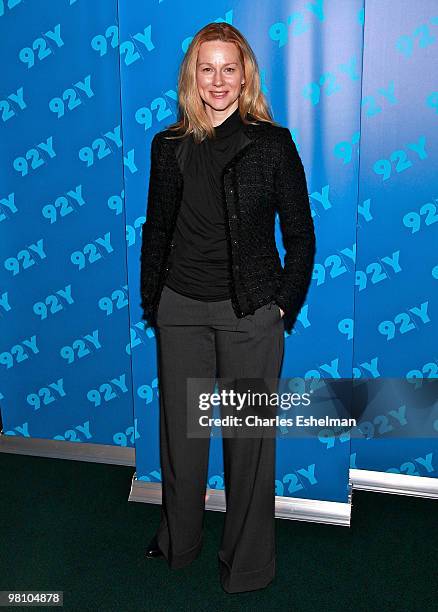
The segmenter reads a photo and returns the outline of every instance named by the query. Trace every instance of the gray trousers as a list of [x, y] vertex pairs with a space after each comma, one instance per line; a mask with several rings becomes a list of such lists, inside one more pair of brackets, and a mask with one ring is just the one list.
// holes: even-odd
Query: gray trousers
[[[210, 438], [191, 438], [187, 436], [186, 418], [187, 408], [187, 378], [246, 378], [263, 377], [274, 379], [279, 377], [284, 349], [284, 326], [278, 305], [272, 302], [257, 309], [254, 314], [239, 319], [234, 312], [230, 300], [211, 302], [192, 299], [174, 291], [165, 285], [159, 302], [156, 323], [160, 409], [160, 453], [162, 476], [162, 494], [161, 521], [157, 532], [158, 544], [171, 568], [181, 568], [193, 561], [201, 551], [209, 455]], [[254, 590], [267, 586], [275, 576], [275, 465], [276, 437], [222, 438], [223, 450], [226, 511], [218, 560], [220, 581], [223, 589], [230, 593]], [[213, 392], [212, 386], [204, 391]]]

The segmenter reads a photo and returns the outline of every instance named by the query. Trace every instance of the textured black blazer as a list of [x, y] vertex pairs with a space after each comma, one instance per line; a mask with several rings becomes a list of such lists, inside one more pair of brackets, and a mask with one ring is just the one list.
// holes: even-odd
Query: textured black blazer
[[[284, 328], [291, 331], [305, 299], [311, 279], [315, 253], [315, 238], [304, 169], [289, 129], [258, 120], [257, 125], [244, 125], [245, 138], [239, 150], [223, 169], [222, 178], [224, 215], [228, 246], [231, 302], [236, 316], [240, 318], [253, 313], [259, 307], [273, 300], [284, 310]], [[151, 163], [146, 216], [142, 229], [140, 293], [144, 319], [151, 325], [156, 325], [156, 313], [162, 289], [173, 258], [174, 231], [182, 196], [184, 163], [186, 158], [188, 138], [166, 139], [172, 132], [166, 129], [154, 135], [151, 145]], [[283, 267], [275, 242], [275, 211], [278, 211], [285, 253]]]

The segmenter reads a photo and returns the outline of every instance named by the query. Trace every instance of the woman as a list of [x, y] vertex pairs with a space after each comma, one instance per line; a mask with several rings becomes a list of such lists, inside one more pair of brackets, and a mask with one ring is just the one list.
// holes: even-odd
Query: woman
[[[195, 409], [187, 399], [188, 379], [196, 379], [196, 391], [212, 392], [211, 380], [278, 379], [284, 351], [284, 330], [291, 331], [306, 296], [313, 267], [315, 240], [304, 169], [288, 129], [274, 123], [261, 89], [257, 61], [245, 37], [234, 27], [224, 23], [209, 23], [194, 36], [181, 65], [178, 86], [180, 121], [154, 136], [151, 147], [151, 168], [146, 219], [142, 229], [141, 282], [143, 318], [156, 328], [160, 398], [160, 450], [163, 495], [161, 523], [145, 554], [149, 557], [165, 556], [171, 568], [184, 567], [196, 558], [201, 548], [210, 437], [188, 437], [186, 415]], [[222, 589], [230, 593], [253, 590], [268, 586], [275, 574], [275, 437], [267, 433], [247, 438], [235, 432], [230, 437], [223, 435], [223, 445], [226, 512], [218, 557]], [[284, 268], [275, 244], [275, 215], [278, 210], [285, 249]]]

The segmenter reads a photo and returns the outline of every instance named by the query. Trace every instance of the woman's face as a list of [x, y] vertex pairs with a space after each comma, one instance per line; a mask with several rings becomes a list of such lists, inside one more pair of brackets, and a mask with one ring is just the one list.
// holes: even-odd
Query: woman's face
[[199, 49], [197, 63], [197, 85], [199, 93], [205, 104], [208, 113], [208, 108], [223, 115], [222, 111], [233, 110], [238, 107], [238, 100], [244, 78], [243, 68], [241, 64], [237, 46], [230, 42], [224, 42], [219, 41], [206, 41], [202, 43]]

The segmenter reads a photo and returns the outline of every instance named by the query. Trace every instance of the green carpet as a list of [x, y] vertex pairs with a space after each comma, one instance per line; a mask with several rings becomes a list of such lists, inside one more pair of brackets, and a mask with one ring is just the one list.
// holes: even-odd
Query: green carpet
[[94, 610], [104, 611], [231, 610], [260, 610], [335, 611], [348, 605], [357, 610], [427, 611], [437, 609], [438, 526], [436, 501], [417, 498], [355, 491], [353, 495], [352, 528], [277, 519], [276, 523], [277, 545], [277, 571], [275, 580], [267, 589], [237, 594], [227, 594], [219, 587], [217, 555], [224, 513], [206, 511], [204, 545], [199, 557], [187, 568], [171, 571], [163, 559], [145, 560], [143, 551], [158, 526], [160, 507], [155, 505], [127, 501], [134, 468], [0, 453], [1, 492], [0, 590], [64, 590], [64, 609], [81, 611]]

